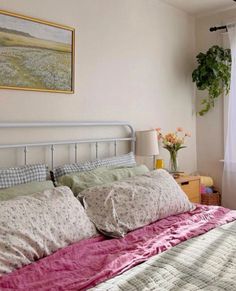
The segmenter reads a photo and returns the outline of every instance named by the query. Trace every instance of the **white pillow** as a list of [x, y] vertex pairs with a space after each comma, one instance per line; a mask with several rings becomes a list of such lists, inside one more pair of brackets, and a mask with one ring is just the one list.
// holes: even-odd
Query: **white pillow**
[[83, 196], [83, 201], [87, 214], [101, 232], [110, 236], [117, 237], [124, 236], [127, 232], [151, 223], [157, 220], [173, 215], [189, 211], [195, 208], [186, 195], [175, 181], [172, 176], [168, 174], [165, 170], [157, 170], [141, 176], [136, 176], [129, 179], [87, 189], [81, 192], [80, 195]]
[[91, 237], [97, 234], [96, 229], [87, 216], [80, 202], [76, 199], [71, 191], [68, 187], [60, 187], [33, 194], [29, 196], [22, 196], [9, 200], [0, 202], [0, 275], [11, 271], [22, 266], [29, 264], [34, 261], [51, 254], [57, 250], [82, 239]]

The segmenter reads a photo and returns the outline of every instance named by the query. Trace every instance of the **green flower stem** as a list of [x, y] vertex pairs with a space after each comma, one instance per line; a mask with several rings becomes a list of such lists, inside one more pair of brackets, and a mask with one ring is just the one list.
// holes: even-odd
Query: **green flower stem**
[[178, 170], [177, 155], [177, 151], [169, 151], [170, 153], [170, 171], [176, 172]]

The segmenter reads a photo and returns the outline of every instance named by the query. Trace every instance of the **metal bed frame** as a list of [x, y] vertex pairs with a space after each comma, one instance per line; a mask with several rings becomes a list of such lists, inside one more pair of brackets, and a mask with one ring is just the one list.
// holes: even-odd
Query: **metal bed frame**
[[129, 129], [130, 133], [129, 137], [98, 138], [87, 139], [65, 140], [55, 141], [41, 142], [10, 144], [0, 144], [0, 149], [18, 148], [22, 148], [24, 152], [24, 160], [25, 166], [27, 163], [27, 152], [30, 147], [50, 147], [51, 151], [51, 168], [54, 169], [54, 153], [56, 145], [74, 145], [75, 159], [74, 157], [75, 163], [78, 161], [77, 151], [78, 153], [77, 146], [80, 144], [95, 144], [96, 152], [96, 158], [98, 158], [98, 147], [99, 143], [114, 143], [114, 155], [117, 156], [117, 142], [121, 142], [126, 141], [131, 143], [131, 151], [135, 152], [135, 132], [133, 128], [130, 123], [126, 122], [118, 121], [84, 121], [80, 122], [18, 122], [12, 122], [0, 123], [0, 129], [33, 128], [63, 128], [68, 127], [70, 128], [75, 127], [79, 128], [84, 127], [113, 127], [117, 126], [125, 128], [126, 127]]

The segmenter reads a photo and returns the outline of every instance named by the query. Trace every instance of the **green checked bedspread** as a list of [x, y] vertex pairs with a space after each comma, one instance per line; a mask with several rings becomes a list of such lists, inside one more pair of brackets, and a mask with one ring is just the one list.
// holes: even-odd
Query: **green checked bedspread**
[[103, 291], [107, 290], [116, 291], [143, 291], [147, 290], [174, 291], [180, 290], [193, 291], [199, 290], [216, 291], [221, 290], [236, 291], [236, 221], [212, 230], [205, 234], [186, 241], [167, 251], [153, 257], [147, 261], [129, 270], [124, 273], [109, 280], [89, 290]]

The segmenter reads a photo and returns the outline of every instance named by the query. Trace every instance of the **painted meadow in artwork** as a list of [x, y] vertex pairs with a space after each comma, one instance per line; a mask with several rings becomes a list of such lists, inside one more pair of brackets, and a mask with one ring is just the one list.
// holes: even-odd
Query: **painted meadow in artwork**
[[0, 11], [0, 88], [20, 89], [31, 90], [73, 93], [73, 59], [74, 49], [73, 45], [74, 33], [73, 29], [41, 21], [20, 16], [6, 12]]

